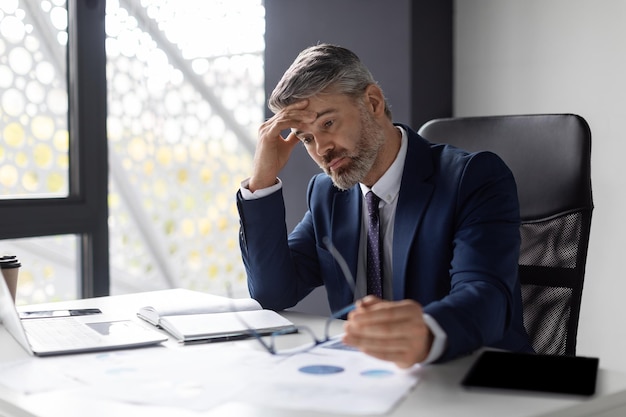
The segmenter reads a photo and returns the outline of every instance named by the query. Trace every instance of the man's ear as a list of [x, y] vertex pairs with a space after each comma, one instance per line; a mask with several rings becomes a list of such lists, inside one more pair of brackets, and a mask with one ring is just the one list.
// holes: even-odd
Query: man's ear
[[385, 116], [385, 102], [384, 95], [380, 87], [374, 84], [370, 84], [366, 89], [364, 95], [365, 104], [370, 111], [377, 116]]

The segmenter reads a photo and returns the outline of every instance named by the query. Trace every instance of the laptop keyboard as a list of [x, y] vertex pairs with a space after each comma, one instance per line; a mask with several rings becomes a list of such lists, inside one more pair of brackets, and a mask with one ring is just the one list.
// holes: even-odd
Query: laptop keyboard
[[92, 346], [102, 339], [96, 332], [85, 325], [70, 317], [65, 318], [43, 319], [22, 320], [31, 345], [41, 346], [47, 349], [64, 348], [79, 348]]

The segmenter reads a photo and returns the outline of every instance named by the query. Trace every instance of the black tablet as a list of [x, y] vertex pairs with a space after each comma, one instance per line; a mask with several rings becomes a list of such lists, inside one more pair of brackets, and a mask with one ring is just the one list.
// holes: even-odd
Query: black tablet
[[462, 386], [472, 387], [495, 388], [545, 392], [589, 396], [595, 393], [597, 374], [599, 362], [598, 358], [588, 357], [547, 355], [518, 353], [503, 351], [483, 351], [462, 380]]

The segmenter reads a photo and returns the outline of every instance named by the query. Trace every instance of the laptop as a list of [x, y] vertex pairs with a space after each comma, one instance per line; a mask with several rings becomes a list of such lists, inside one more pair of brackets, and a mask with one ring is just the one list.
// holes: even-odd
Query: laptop
[[84, 316], [79, 319], [75, 317], [53, 317], [49, 318], [21, 319], [15, 307], [14, 302], [4, 279], [0, 278], [0, 320], [6, 329], [25, 350], [32, 355], [43, 356], [100, 351], [148, 346], [155, 345], [168, 340], [167, 336], [155, 330], [143, 326], [130, 320], [109, 320], [96, 316]]

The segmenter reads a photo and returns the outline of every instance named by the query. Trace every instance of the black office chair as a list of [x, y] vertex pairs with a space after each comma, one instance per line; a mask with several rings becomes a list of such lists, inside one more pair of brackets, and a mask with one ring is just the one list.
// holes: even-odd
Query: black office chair
[[582, 117], [571, 114], [547, 114], [436, 119], [426, 123], [418, 132], [431, 142], [451, 144], [470, 151], [489, 150], [499, 155], [511, 169], [517, 182], [522, 222], [520, 230], [521, 238], [519, 269], [524, 309], [524, 323], [537, 354], [575, 355], [578, 324], [593, 205], [590, 174], [591, 133], [588, 125]]

